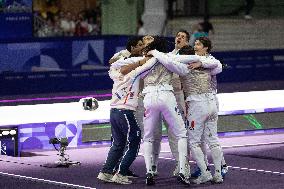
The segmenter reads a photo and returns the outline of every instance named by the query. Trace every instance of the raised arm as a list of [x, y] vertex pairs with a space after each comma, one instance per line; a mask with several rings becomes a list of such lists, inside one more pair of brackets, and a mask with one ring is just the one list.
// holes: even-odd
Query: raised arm
[[202, 64], [203, 69], [204, 68], [213, 69], [217, 67], [219, 62], [221, 64], [219, 60], [216, 59], [212, 56], [200, 56], [200, 60]]
[[153, 67], [158, 63], [156, 58], [153, 57], [149, 59], [143, 63], [144, 64], [136, 68], [129, 73], [130, 76], [134, 78], [142, 78], [149, 73], [150, 69], [151, 71]]
[[121, 73], [121, 69], [123, 68], [116, 68], [112, 65], [110, 66], [109, 75], [112, 80], [116, 80], [122, 78], [120, 77], [125, 77], [122, 75], [128, 75], [126, 76], [132, 79], [140, 78], [145, 76], [154, 66], [157, 62], [158, 61], [154, 58], [148, 57], [146, 62], [139, 61], [141, 62], [141, 66], [134, 68], [130, 73], [126, 74]]
[[133, 57], [129, 58], [121, 58], [112, 64], [111, 63], [111, 67], [116, 68], [114, 69], [119, 69], [123, 67], [124, 66], [128, 65], [133, 64], [143, 59], [143, 57]]
[[148, 59], [149, 61], [150, 57], [144, 57], [144, 58], [132, 64], [126, 65], [121, 67], [121, 68], [120, 72], [124, 75], [128, 74], [130, 72], [140, 66], [141, 66], [147, 62]]
[[210, 74], [212, 75], [216, 75], [222, 72], [222, 65], [220, 61], [219, 60], [217, 67], [212, 69], [210, 69]]
[[189, 69], [188, 69], [186, 64], [183, 64], [174, 60], [173, 59], [172, 57], [167, 55], [167, 54], [162, 53], [156, 50], [153, 50], [148, 53], [151, 54], [161, 63], [169, 70], [172, 72], [183, 76], [189, 73]]
[[189, 67], [191, 69], [195, 69], [199, 67], [202, 67], [208, 69], [211, 75], [216, 75], [222, 72], [222, 66], [221, 62], [213, 57], [212, 58], [204, 57], [204, 58], [202, 57], [200, 61], [190, 64]]
[[212, 56], [211, 55], [207, 57], [206, 56], [202, 56], [200, 60], [202, 64], [202, 67], [205, 68], [210, 69], [210, 74], [212, 75], [216, 75], [222, 72], [222, 66], [221, 62]]
[[126, 58], [130, 56], [131, 55], [129, 51], [125, 49], [126, 50], [122, 50], [117, 53], [116, 52], [110, 60], [109, 59], [109, 64], [111, 64], [115, 62], [121, 58]]
[[186, 64], [199, 61], [200, 60], [200, 56], [196, 55], [176, 55], [170, 54], [169, 56], [174, 60], [172, 61], [176, 61], [181, 63]]

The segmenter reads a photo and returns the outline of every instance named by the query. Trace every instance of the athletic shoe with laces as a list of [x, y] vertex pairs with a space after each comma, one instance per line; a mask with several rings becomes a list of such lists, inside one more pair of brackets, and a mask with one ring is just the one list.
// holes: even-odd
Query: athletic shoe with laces
[[[191, 177], [190, 173], [190, 169], [189, 162], [186, 162], [185, 167], [185, 177], [187, 178]], [[178, 176], [179, 174], [180, 169], [179, 164], [180, 163], [176, 163], [176, 166], [174, 171], [173, 172], [173, 176]]]
[[185, 175], [181, 173], [179, 173], [177, 177], [177, 180], [181, 183], [186, 185], [190, 185], [190, 182], [187, 176], [186, 178]]
[[196, 178], [200, 176], [201, 175], [201, 171], [199, 167], [197, 167], [195, 171], [192, 173], [191, 172], [191, 177], [194, 178]]
[[192, 182], [196, 184], [200, 184], [205, 183], [212, 180], [213, 179], [211, 174], [210, 171], [207, 170], [204, 174], [202, 174], [196, 179], [192, 181]]
[[112, 174], [100, 172], [97, 177], [98, 179], [103, 181], [106, 182], [114, 182], [112, 181], [113, 175]]
[[221, 174], [224, 180], [226, 174], [228, 173], [228, 168], [226, 164], [224, 165], [222, 165], [221, 168]]
[[119, 184], [131, 184], [132, 182], [133, 181], [129, 180], [127, 176], [124, 176], [118, 173], [117, 173], [113, 176], [112, 181]]
[[153, 165], [152, 166], [153, 175], [155, 176], [158, 176], [157, 166]]
[[219, 173], [220, 174], [215, 174], [213, 177], [212, 182], [218, 184], [224, 183], [223, 182], [223, 178], [221, 174]]
[[[201, 175], [201, 171], [199, 167], [197, 167], [195, 171], [192, 173], [191, 174], [191, 178], [196, 178], [200, 176]], [[210, 171], [210, 169], [211, 168], [207, 167], [207, 170]]]
[[126, 176], [129, 178], [139, 178], [139, 176], [131, 171], [129, 169]]
[[147, 173], [146, 176], [146, 185], [154, 185], [155, 183], [154, 179], [154, 175], [151, 173]]

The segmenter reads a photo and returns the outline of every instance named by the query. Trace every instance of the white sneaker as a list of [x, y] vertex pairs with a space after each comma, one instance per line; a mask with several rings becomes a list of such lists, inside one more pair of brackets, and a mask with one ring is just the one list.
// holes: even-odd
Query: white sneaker
[[[185, 167], [185, 172], [184, 176], [187, 178], [190, 178], [191, 174], [190, 176], [190, 167], [189, 162], [186, 162]], [[180, 169], [179, 164], [180, 163], [176, 163], [176, 166], [174, 171], [173, 172], [173, 176], [178, 176], [179, 174]]]
[[221, 165], [221, 174], [224, 180], [226, 174], [228, 173], [228, 166], [227, 165], [223, 165], [222, 167]]
[[132, 182], [133, 181], [129, 180], [127, 176], [124, 176], [118, 173], [117, 173], [112, 177], [111, 181], [112, 179], [112, 183], [113, 182], [121, 184], [131, 184]]
[[221, 174], [215, 174], [213, 177], [212, 181], [213, 183], [217, 183], [218, 184], [223, 183], [223, 178]]
[[196, 184], [200, 184], [205, 183], [212, 180], [213, 179], [211, 173], [208, 171], [206, 171], [206, 172], [202, 174], [196, 179], [192, 181], [192, 182]]
[[113, 175], [112, 174], [100, 172], [98, 176], [97, 177], [98, 179], [106, 182], [114, 182], [112, 181]]
[[179, 173], [178, 177], [177, 175], [177, 180], [181, 183], [186, 185], [190, 185], [190, 183], [189, 178], [185, 177], [182, 173]]

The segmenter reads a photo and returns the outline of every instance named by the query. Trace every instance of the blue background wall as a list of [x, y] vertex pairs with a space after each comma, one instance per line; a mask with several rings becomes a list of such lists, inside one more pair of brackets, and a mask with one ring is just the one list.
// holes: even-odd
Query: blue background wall
[[[43, 93], [71, 91], [84, 91], [112, 89], [112, 82], [108, 76], [108, 60], [112, 57], [114, 53], [124, 48], [129, 36], [95, 36], [97, 37], [71, 38], [43, 38], [41, 39], [31, 38], [19, 40], [2, 40], [0, 43], [0, 86], [1, 88], [0, 95], [22, 94]], [[234, 82], [272, 80], [284, 80], [284, 49], [278, 49], [276, 50], [261, 50], [239, 51], [215, 52], [211, 54], [229, 66], [218, 77], [219, 82]], [[31, 72], [33, 66], [60, 71]], [[81, 65], [91, 65], [96, 68], [93, 70], [81, 70]], [[173, 44], [169, 43], [169, 49], [174, 49]], [[168, 38], [169, 41], [174, 41], [174, 38]]]

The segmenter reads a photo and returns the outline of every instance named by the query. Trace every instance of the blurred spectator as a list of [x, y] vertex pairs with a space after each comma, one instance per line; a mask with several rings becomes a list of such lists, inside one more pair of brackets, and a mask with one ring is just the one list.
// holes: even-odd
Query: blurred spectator
[[[99, 3], [95, 9], [84, 9], [79, 12], [77, 16], [74, 14], [74, 10], [69, 10], [71, 11], [64, 12], [60, 9], [59, 5], [63, 4], [58, 2], [61, 0], [55, 0], [50, 3], [49, 1], [44, 4], [37, 5], [38, 12], [34, 11], [34, 25], [35, 35], [40, 37], [55, 36], [76, 36], [99, 35], [101, 32], [101, 15]], [[53, 32], [46, 32], [51, 31]]]
[[72, 21], [72, 16], [70, 12], [67, 12], [66, 14], [63, 12], [61, 12], [60, 15], [60, 26], [63, 31], [65, 37], [66, 36], [73, 36], [75, 29], [75, 22]]
[[88, 32], [88, 22], [84, 17], [83, 13], [79, 13], [78, 15], [78, 19], [76, 23], [75, 31], [75, 35], [78, 36], [86, 36]]
[[63, 36], [63, 30], [62, 30], [60, 25], [61, 23], [60, 24], [60, 19], [58, 15], [55, 15], [54, 18], [54, 23], [53, 28], [54, 26], [53, 31], [53, 36], [57, 37], [59, 36]]
[[140, 19], [139, 18], [137, 25], [137, 35], [143, 36], [147, 34], [146, 30], [145, 30], [143, 21]]
[[195, 28], [193, 31], [192, 35], [190, 37], [189, 44], [192, 48], [193, 47], [196, 39], [200, 37], [208, 37], [208, 33], [204, 32], [204, 30], [201, 24], [202, 23], [198, 23], [194, 28]]
[[76, 15], [72, 14], [70, 17], [69, 23], [70, 25], [70, 36], [74, 36], [75, 34], [76, 26], [76, 22], [77, 18], [76, 20]]
[[231, 15], [239, 15], [241, 11], [242, 12], [244, 11], [245, 13], [244, 18], [247, 19], [252, 19], [251, 12], [255, 4], [255, 0], [241, 0], [243, 1], [243, 5], [242, 3], [241, 6], [231, 12]]
[[252, 16], [250, 14], [252, 9], [253, 9], [255, 2], [254, 0], [246, 0], [245, 14], [244, 18], [247, 19], [252, 19]]
[[95, 22], [93, 17], [89, 17], [88, 22], [88, 34], [91, 35], [97, 35], [99, 34], [99, 30], [100, 30], [98, 26]]
[[199, 24], [202, 26], [204, 32], [208, 34], [209, 35], [214, 34], [214, 29], [212, 23], [210, 23], [209, 19], [209, 15], [205, 15], [207, 16], [204, 16], [204, 21]]
[[38, 32], [38, 36], [41, 37], [48, 37], [53, 36], [53, 22], [50, 18], [46, 20], [46, 25], [43, 26]]

